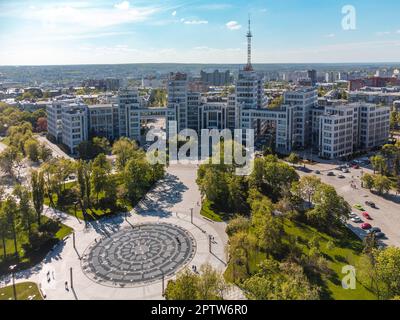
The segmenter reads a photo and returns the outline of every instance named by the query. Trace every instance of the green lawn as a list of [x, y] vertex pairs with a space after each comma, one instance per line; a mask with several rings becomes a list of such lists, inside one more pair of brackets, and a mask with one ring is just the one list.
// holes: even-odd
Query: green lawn
[[232, 216], [228, 213], [224, 213], [220, 211], [218, 211], [213, 208], [213, 204], [210, 200], [205, 199], [202, 204], [202, 206], [200, 214], [205, 217], [213, 221], [218, 222], [222, 222], [228, 220]]
[[213, 221], [219, 222], [223, 222], [222, 215], [215, 212], [211, 209], [211, 202], [206, 199], [202, 202], [201, 215]]
[[[46, 256], [49, 251], [56, 243], [64, 238], [72, 232], [71, 228], [65, 225], [60, 223], [58, 229], [55, 234], [55, 238], [49, 241], [38, 250], [25, 252], [23, 248], [24, 244], [28, 244], [28, 236], [25, 232], [20, 234], [17, 240], [17, 247], [19, 255], [18, 269], [25, 269], [30, 267], [36, 264], [42, 260]], [[12, 239], [7, 239], [6, 241], [7, 261], [4, 261], [3, 246], [0, 240], [0, 275], [8, 273], [8, 266], [16, 263], [14, 243]], [[49, 218], [42, 216], [42, 223], [46, 223]]]
[[[77, 186], [77, 182], [70, 182], [65, 185], [65, 191], [67, 195], [67, 198], [64, 202], [64, 204], [58, 204], [58, 200], [57, 195], [53, 195], [53, 201], [56, 205], [56, 209], [57, 209], [73, 216], [75, 216], [79, 219], [89, 221], [97, 220], [105, 216], [110, 215], [117, 213], [124, 212], [129, 212], [133, 207], [129, 204], [123, 203], [119, 199], [116, 206], [110, 207], [99, 205], [97, 205], [97, 199], [92, 203], [90, 208], [86, 210], [87, 212], [86, 217], [79, 205], [75, 205], [76, 200], [71, 197], [69, 197], [68, 192], [73, 188]], [[50, 199], [46, 196], [44, 201], [45, 205], [50, 206]], [[105, 193], [103, 192], [99, 194], [99, 201], [105, 198]]]
[[[16, 288], [17, 298], [19, 300], [43, 300], [38, 288], [38, 287], [35, 283], [31, 282], [23, 282], [25, 283], [20, 283], [16, 284]], [[2, 288], [0, 288], [0, 300], [14, 300], [14, 296], [13, 287], [12, 285]]]
[[[314, 237], [318, 238], [321, 252], [328, 261], [328, 266], [333, 272], [331, 276], [324, 276], [320, 279], [315, 279], [315, 283], [323, 288], [321, 296], [322, 299], [347, 300], [370, 300], [377, 299], [375, 295], [367, 288], [362, 285], [359, 280], [364, 283], [366, 279], [361, 279], [357, 278], [356, 290], [342, 289], [341, 280], [344, 276], [341, 272], [344, 265], [352, 265], [356, 267], [356, 276], [357, 274], [357, 264], [361, 257], [362, 243], [352, 232], [343, 226], [343, 240], [338, 240], [328, 234], [321, 232], [310, 226], [288, 220], [284, 220], [284, 226], [285, 234], [283, 242], [287, 244], [289, 236], [297, 236], [297, 243], [301, 248], [304, 254], [308, 254], [309, 249], [307, 245], [308, 241]], [[267, 257], [263, 252], [251, 252], [249, 264], [250, 274], [257, 272], [257, 265]], [[225, 277], [228, 281], [232, 281], [232, 266], [230, 263], [225, 273]], [[334, 243], [334, 248], [329, 251], [326, 244], [330, 241]]]
[[[334, 272], [333, 277], [327, 277], [323, 279], [323, 283], [329, 298], [337, 300], [369, 300], [376, 299], [375, 295], [358, 281], [355, 290], [346, 289], [342, 288], [341, 281], [344, 275], [341, 272], [344, 265], [352, 265], [356, 267], [361, 255], [363, 246], [361, 240], [353, 233], [348, 229], [343, 226], [343, 230], [344, 240], [338, 240], [327, 234], [319, 231], [307, 225], [285, 220], [284, 225], [285, 233], [291, 235], [298, 237], [298, 243], [301, 247], [304, 253], [307, 254], [309, 250], [306, 243], [313, 237], [318, 237], [321, 252], [328, 261], [329, 268]], [[330, 250], [327, 249], [327, 244], [330, 240], [334, 243], [334, 248]], [[362, 281], [363, 279], [356, 279]]]

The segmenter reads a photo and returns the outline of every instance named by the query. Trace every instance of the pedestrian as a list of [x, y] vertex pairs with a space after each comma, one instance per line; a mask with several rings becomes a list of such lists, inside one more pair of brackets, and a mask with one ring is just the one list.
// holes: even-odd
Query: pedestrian
[[69, 291], [68, 285], [68, 281], [65, 281], [65, 290], [68, 291]]

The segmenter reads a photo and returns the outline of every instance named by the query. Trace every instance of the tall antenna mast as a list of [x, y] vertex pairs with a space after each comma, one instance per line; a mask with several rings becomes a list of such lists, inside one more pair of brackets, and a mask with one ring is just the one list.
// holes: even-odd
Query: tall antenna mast
[[249, 13], [248, 26], [248, 31], [246, 36], [247, 38], [247, 64], [245, 68], [246, 71], [253, 71], [253, 68], [251, 62], [251, 42], [253, 35], [252, 37], [251, 26], [251, 22], [250, 15]]

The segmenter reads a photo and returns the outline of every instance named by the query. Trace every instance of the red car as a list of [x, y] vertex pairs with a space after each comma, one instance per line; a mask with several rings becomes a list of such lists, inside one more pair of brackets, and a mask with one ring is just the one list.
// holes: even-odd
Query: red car
[[373, 227], [368, 223], [363, 223], [361, 226], [362, 229], [365, 230], [371, 229]]
[[362, 213], [363, 217], [364, 217], [369, 220], [372, 220], [371, 216], [366, 212], [364, 212]]

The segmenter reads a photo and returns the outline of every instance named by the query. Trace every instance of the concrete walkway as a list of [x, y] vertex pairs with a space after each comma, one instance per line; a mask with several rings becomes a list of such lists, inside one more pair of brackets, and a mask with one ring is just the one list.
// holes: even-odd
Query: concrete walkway
[[[193, 260], [187, 264], [199, 266], [208, 262], [215, 268], [222, 271], [226, 268], [225, 247], [227, 243], [227, 236], [225, 232], [226, 224], [213, 222], [200, 216], [201, 196], [196, 182], [197, 166], [172, 166], [168, 168], [166, 178], [158, 183], [134, 209], [130, 214], [118, 214], [111, 217], [91, 222], [85, 228], [85, 223], [74, 217], [47, 207], [43, 213], [47, 216], [53, 218], [59, 218], [62, 222], [75, 230], [75, 249], [72, 234], [57, 245], [53, 249], [40, 264], [28, 270], [22, 271], [16, 274], [17, 282], [32, 281], [38, 283], [46, 299], [162, 299], [162, 285], [161, 281], [142, 286], [130, 288], [118, 288], [105, 286], [92, 281], [82, 271], [80, 258], [84, 255], [87, 247], [96, 240], [109, 235], [123, 228], [131, 228], [131, 225], [148, 222], [164, 222], [178, 225], [189, 231], [196, 240], [197, 248]], [[0, 286], [9, 285], [12, 277], [8, 276], [1, 279]], [[209, 234], [215, 238], [212, 244], [212, 253], [209, 252]], [[242, 294], [235, 289], [232, 298], [243, 298]], [[70, 276], [72, 267], [73, 289], [70, 288], [71, 283]], [[193, 225], [191, 221], [190, 208], [193, 208]], [[68, 281], [68, 290], [65, 289], [65, 281]]]

